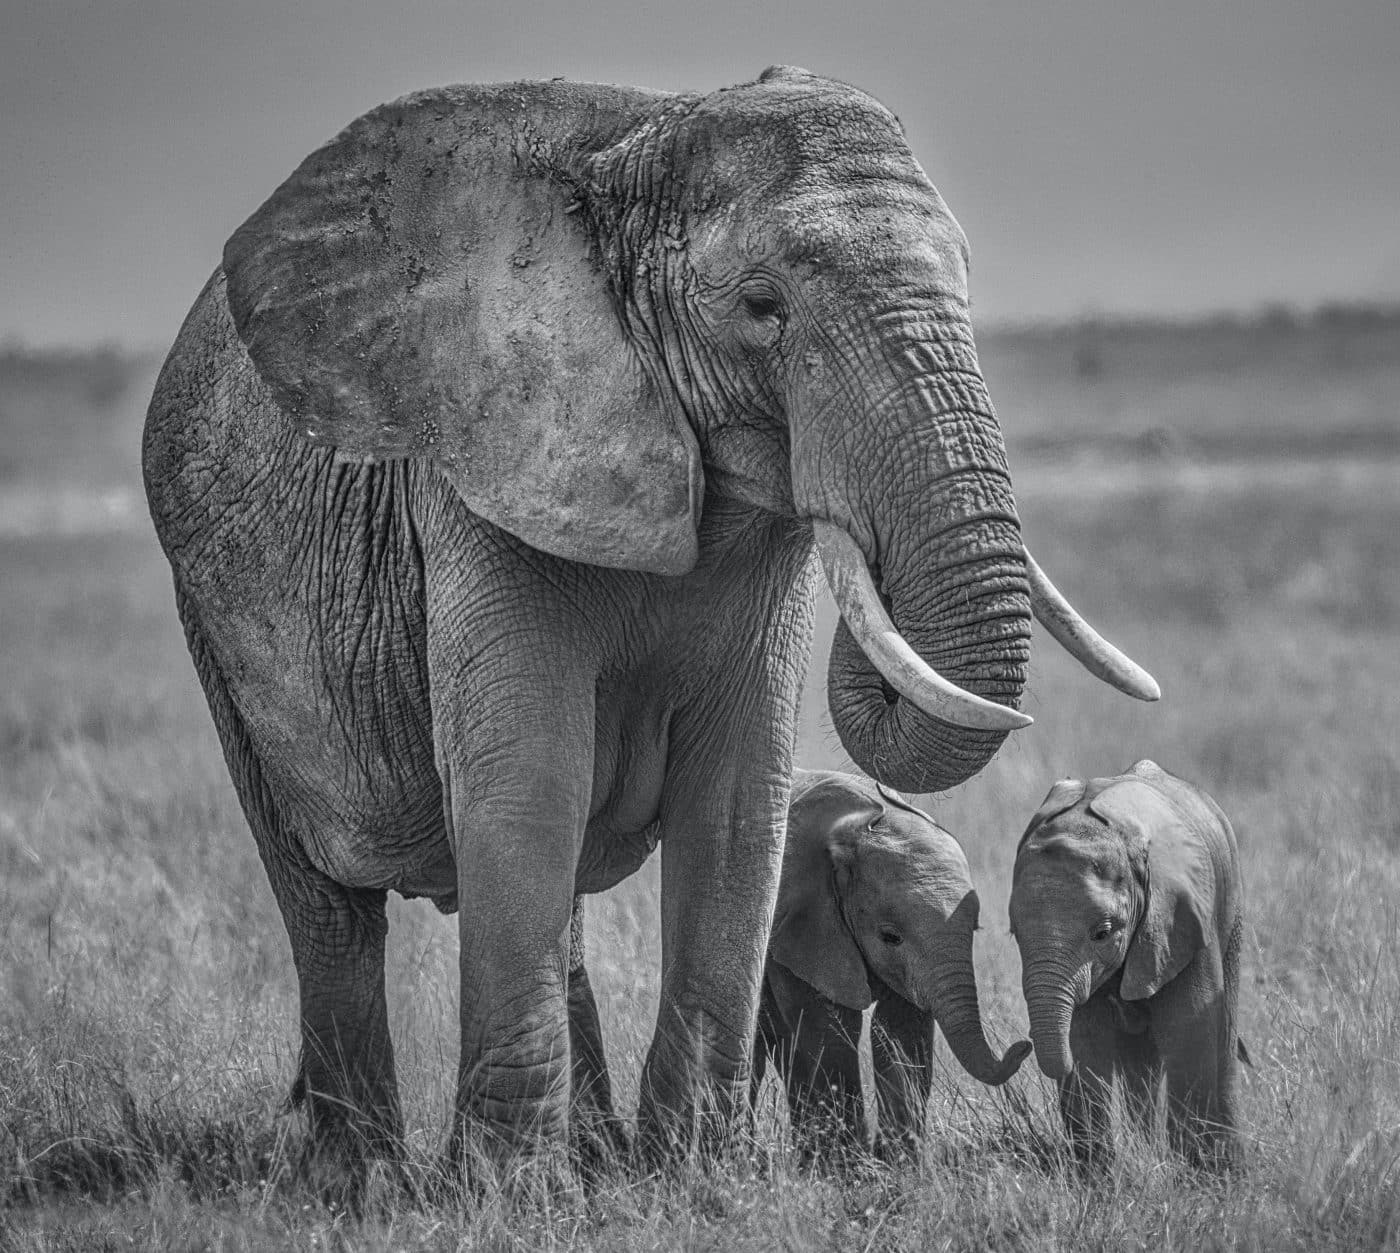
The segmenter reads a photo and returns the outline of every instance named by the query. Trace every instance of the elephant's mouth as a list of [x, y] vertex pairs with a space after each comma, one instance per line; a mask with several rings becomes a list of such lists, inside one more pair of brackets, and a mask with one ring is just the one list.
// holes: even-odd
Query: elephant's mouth
[[[1034, 719], [1019, 711], [969, 692], [938, 673], [903, 638], [885, 608], [879, 590], [856, 541], [842, 528], [830, 522], [814, 521], [814, 534], [827, 580], [842, 617], [865, 655], [892, 688], [927, 714], [950, 724], [971, 729], [1005, 732], [1029, 726]], [[1152, 676], [1099, 634], [1061, 594], [1028, 552], [1024, 553], [1033, 616], [1087, 671], [1128, 695], [1147, 702], [1160, 698], [1160, 688]]]

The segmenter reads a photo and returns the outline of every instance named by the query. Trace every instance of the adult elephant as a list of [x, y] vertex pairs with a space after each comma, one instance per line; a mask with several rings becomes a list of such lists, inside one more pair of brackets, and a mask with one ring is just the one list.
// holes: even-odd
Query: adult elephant
[[[300, 988], [303, 1047], [298, 1080], [319, 1148], [393, 1144], [401, 1127], [383, 985], [386, 890], [431, 897], [461, 917], [461, 1055], [457, 1121], [499, 1152], [564, 1135], [570, 1074], [564, 985], [572, 895], [613, 883], [661, 838], [664, 969], [660, 1011], [643, 1078], [641, 1132], [656, 1146], [685, 1146], [703, 1117], [741, 1107], [781, 848], [799, 688], [808, 659], [814, 589], [813, 532], [846, 620], [830, 661], [832, 717], [851, 757], [884, 783], [918, 792], [949, 787], [978, 771], [1014, 726], [1029, 650], [1028, 573], [998, 427], [978, 369], [967, 311], [965, 239], [887, 110], [859, 90], [778, 67], [742, 86], [698, 97], [556, 81], [429, 90], [371, 111], [309, 157], [232, 237], [163, 367], [148, 416], [143, 454], [147, 489], [194, 660], [290, 937]], [[1123, 658], [1099, 651], [1090, 662], [1130, 688], [1145, 681]]]

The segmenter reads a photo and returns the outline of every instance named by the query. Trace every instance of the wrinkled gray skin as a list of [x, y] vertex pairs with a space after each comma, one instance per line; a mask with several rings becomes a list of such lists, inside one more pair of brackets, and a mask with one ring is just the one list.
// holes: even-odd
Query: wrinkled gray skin
[[1009, 911], [1023, 966], [1023, 984], [1037, 1060], [1045, 1074], [1059, 1081], [1062, 1114], [1074, 1149], [1083, 1160], [1104, 1161], [1110, 1153], [1109, 1096], [1115, 1079], [1121, 1084], [1131, 1113], [1147, 1128], [1157, 1117], [1165, 1077], [1167, 1126], [1173, 1143], [1191, 1162], [1216, 1168], [1238, 1164], [1237, 1070], [1244, 1052], [1236, 1026], [1243, 901], [1236, 844], [1229, 822], [1210, 796], [1145, 759], [1118, 777], [1056, 782], [1022, 838], [1015, 865]]
[[[843, 526], [862, 548], [904, 637], [948, 679], [1014, 706], [1027, 673], [1029, 618], [1023, 551], [1000, 432], [977, 365], [968, 313], [965, 238], [886, 109], [853, 87], [781, 68], [753, 83], [699, 97], [557, 82], [435, 89], [374, 110], [311, 156], [236, 233], [181, 331], [157, 383], [143, 443], [147, 492], [196, 667], [289, 935], [299, 981], [303, 1046], [298, 1084], [321, 1149], [393, 1148], [401, 1125], [383, 983], [386, 891], [429, 896], [461, 918], [461, 1052], [456, 1149], [468, 1133], [497, 1155], [564, 1143], [570, 1082], [565, 987], [572, 896], [616, 883], [661, 839], [664, 970], [659, 1014], [642, 1081], [640, 1128], [649, 1147], [682, 1152], [702, 1125], [724, 1125], [744, 1102], [767, 930], [777, 886], [799, 689], [808, 662], [813, 598], [812, 520]], [[830, 662], [830, 706], [843, 744], [864, 770], [911, 791], [948, 788], [980, 770], [1004, 736], [941, 724], [890, 693], [843, 627]]]
[[[872, 1054], [881, 1154], [891, 1156], [916, 1147], [922, 1133], [930, 1084], [935, 1020], [963, 1068], [982, 1082], [997, 1086], [1014, 1075], [1032, 1046], [1021, 1040], [999, 1058], [983, 1033], [972, 956], [979, 906], [962, 849], [954, 837], [924, 813], [869, 779], [837, 772], [799, 770], [794, 773], [783, 866], [764, 976], [751, 1091], [755, 1096], [769, 1061], [776, 1067], [786, 1088], [796, 1136], [812, 1150], [834, 1129], [841, 1149], [868, 1142], [859, 1060], [862, 1011], [873, 1005]], [[571, 1037], [575, 1043], [576, 1089], [612, 1123], [609, 1085], [596, 1013], [579, 949], [570, 985]]]

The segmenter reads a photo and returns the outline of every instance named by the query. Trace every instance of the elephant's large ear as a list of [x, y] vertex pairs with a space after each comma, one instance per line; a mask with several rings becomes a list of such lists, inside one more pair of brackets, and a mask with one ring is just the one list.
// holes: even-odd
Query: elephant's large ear
[[835, 774], [815, 784], [794, 799], [789, 809], [787, 839], [779, 896], [769, 948], [769, 956], [828, 999], [851, 1009], [863, 1010], [873, 1002], [864, 959], [842, 913], [840, 892], [852, 875], [855, 837], [885, 814], [883, 805], [851, 778]]
[[1064, 812], [1080, 801], [1086, 791], [1086, 785], [1083, 780], [1072, 778], [1063, 778], [1054, 783], [1028, 824], [1018, 843], [1018, 852], [1038, 827], [1050, 819]]
[[1138, 776], [1114, 783], [1090, 801], [1089, 810], [1146, 851], [1147, 895], [1145, 910], [1125, 957], [1120, 992], [1124, 1000], [1137, 1000], [1152, 996], [1181, 972], [1212, 935], [1216, 886], [1210, 851], [1195, 826], [1187, 820], [1172, 802], [1138, 772]]
[[367, 460], [416, 455], [434, 459], [471, 509], [541, 549], [576, 561], [670, 573], [686, 572], [695, 562], [702, 479], [696, 439], [627, 339], [578, 212], [591, 156], [638, 122], [656, 101], [646, 94], [562, 82], [426, 91], [370, 112], [312, 155], [229, 239], [224, 255], [229, 307], [249, 356], [296, 428], [310, 440]]

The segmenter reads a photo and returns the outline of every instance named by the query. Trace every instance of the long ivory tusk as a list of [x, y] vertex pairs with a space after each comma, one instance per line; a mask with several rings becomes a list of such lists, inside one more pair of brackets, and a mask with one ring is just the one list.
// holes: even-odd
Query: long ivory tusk
[[1058, 642], [1092, 674], [1126, 694], [1142, 701], [1157, 701], [1161, 694], [1160, 686], [1150, 674], [1095, 631], [1075, 610], [1049, 579], [1028, 551], [1025, 555], [1032, 611], [1035, 617]]
[[813, 524], [816, 541], [830, 589], [844, 620], [869, 660], [892, 687], [924, 712], [950, 724], [975, 729], [1006, 731], [1027, 727], [1034, 721], [1030, 716], [962, 689], [937, 673], [902, 638], [885, 609], [863, 556], [854, 540], [839, 526], [819, 520]]

